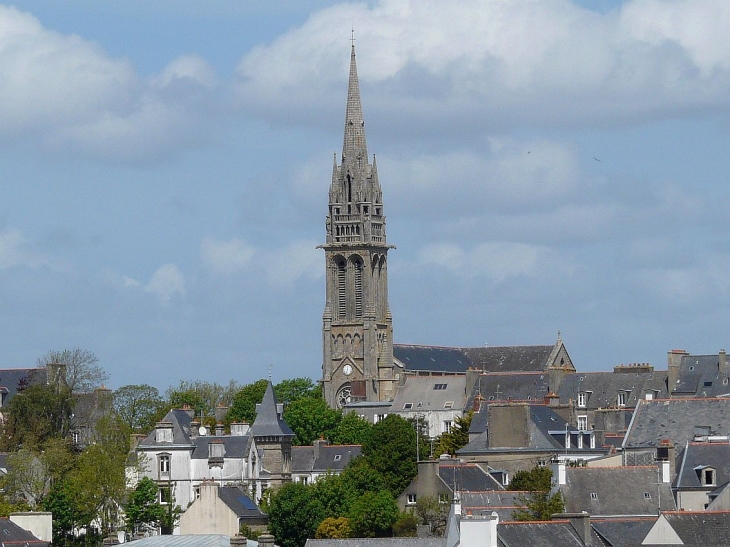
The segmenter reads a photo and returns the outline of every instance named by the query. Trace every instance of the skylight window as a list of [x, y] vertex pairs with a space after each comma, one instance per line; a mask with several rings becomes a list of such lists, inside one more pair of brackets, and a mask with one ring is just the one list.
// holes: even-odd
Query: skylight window
[[438, 383], [434, 385], [434, 390], [444, 390], [447, 388], [447, 384], [443, 383]]

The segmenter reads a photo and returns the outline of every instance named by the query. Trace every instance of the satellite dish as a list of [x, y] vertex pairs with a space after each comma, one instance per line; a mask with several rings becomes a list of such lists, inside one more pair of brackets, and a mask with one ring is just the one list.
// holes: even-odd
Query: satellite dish
[[199, 434], [200, 436], [204, 436], [207, 434], [207, 430], [206, 430], [205, 426], [200, 426], [199, 429]]

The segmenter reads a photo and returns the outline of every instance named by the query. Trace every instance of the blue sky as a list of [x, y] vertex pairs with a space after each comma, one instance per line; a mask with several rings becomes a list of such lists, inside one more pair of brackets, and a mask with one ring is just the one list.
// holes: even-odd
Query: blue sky
[[392, 250], [390, 257], [390, 295], [396, 342], [461, 346], [550, 344], [560, 330], [572, 359], [580, 370], [606, 370], [621, 363], [648, 362], [664, 369], [667, 351], [678, 347], [700, 355], [728, 347], [730, 236], [726, 227], [729, 196], [730, 4], [708, 0], [570, 2], [566, 0], [465, 0], [458, 2], [383, 0], [359, 3], [324, 1], [30, 1], [0, 7], [0, 326], [4, 336], [2, 367], [28, 367], [49, 350], [80, 347], [96, 352], [115, 386], [146, 382], [163, 389], [182, 380], [251, 382], [271, 372], [275, 381], [294, 376], [320, 377], [324, 288], [322, 243], [333, 152], [341, 150], [351, 30], [354, 26], [369, 151], [377, 155]]

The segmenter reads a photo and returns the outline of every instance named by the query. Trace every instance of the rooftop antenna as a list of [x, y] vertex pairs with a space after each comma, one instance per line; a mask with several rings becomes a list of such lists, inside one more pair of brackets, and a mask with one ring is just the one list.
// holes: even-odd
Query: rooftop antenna
[[354, 29], [354, 24], [353, 27], [351, 29], [351, 44], [353, 48], [355, 44]]
[[268, 374], [269, 380], [271, 383], [272, 379], [272, 374], [273, 364], [270, 364], [268, 367]]

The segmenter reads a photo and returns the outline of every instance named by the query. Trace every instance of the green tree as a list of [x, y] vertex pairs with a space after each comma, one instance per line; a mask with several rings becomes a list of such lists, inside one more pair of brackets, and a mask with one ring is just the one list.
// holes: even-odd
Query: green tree
[[267, 380], [261, 379], [240, 389], [234, 396], [226, 417], [226, 423], [237, 422], [244, 422], [253, 423], [256, 416], [256, 405], [261, 403], [268, 384]]
[[90, 515], [82, 515], [76, 500], [76, 493], [67, 480], [58, 480], [52, 487], [48, 495], [43, 501], [43, 509], [52, 513], [53, 517], [52, 529], [53, 537], [53, 545], [62, 546], [72, 545], [75, 543], [73, 533], [75, 529], [83, 523], [89, 522], [94, 518]]
[[412, 512], [402, 512], [396, 521], [393, 525], [393, 535], [397, 537], [417, 537], [417, 528], [418, 520]]
[[350, 525], [349, 519], [345, 517], [328, 517], [323, 520], [317, 528], [315, 532], [315, 539], [342, 539], [350, 537], [352, 532]]
[[201, 417], [205, 423], [210, 424], [216, 421], [215, 414], [217, 406], [230, 407], [233, 403], [235, 395], [240, 391], [241, 387], [236, 381], [230, 380], [228, 385], [199, 381], [181, 381], [177, 386], [169, 388], [166, 393], [169, 406], [167, 410], [171, 408], [181, 408], [186, 404], [195, 410], [197, 417]]
[[547, 467], [537, 466], [531, 469], [517, 472], [507, 488], [513, 491], [523, 491], [528, 493], [517, 496], [517, 502], [520, 508], [513, 510], [513, 518], [520, 521], [541, 520], [549, 520], [552, 514], [565, 512], [564, 501], [560, 492], [551, 495], [552, 481], [552, 471]]
[[408, 421], [395, 414], [391, 414], [373, 426], [371, 433], [362, 447], [363, 456], [369, 465], [384, 476], [390, 491], [394, 497], [398, 496], [413, 479], [417, 474], [416, 451], [416, 432]]
[[303, 398], [322, 398], [321, 387], [313, 382], [310, 378], [295, 378], [283, 380], [274, 386], [275, 394], [278, 402], [288, 404]]
[[369, 436], [373, 426], [370, 422], [353, 412], [350, 412], [343, 415], [336, 427], [330, 433], [329, 440], [335, 444], [364, 444]]
[[129, 430], [136, 433], [145, 433], [153, 429], [155, 425], [164, 415], [167, 409], [164, 401], [155, 387], [145, 384], [131, 385], [122, 386], [113, 393], [113, 405], [114, 409]]
[[45, 443], [49, 438], [67, 438], [69, 434], [70, 422], [75, 399], [70, 389], [64, 386], [55, 386], [44, 384], [37, 384], [28, 387], [16, 395], [9, 403], [4, 414], [6, 415], [5, 432], [3, 439], [4, 449], [11, 452], [17, 450], [21, 446], [39, 446]]
[[125, 510], [127, 530], [134, 536], [144, 535], [159, 526], [165, 516], [166, 509], [158, 502], [158, 485], [151, 479], [145, 476], [138, 483], [134, 490], [129, 494]]
[[294, 445], [310, 445], [319, 437], [328, 438], [331, 431], [335, 429], [343, 417], [339, 411], [331, 409], [323, 399], [306, 397], [298, 399], [286, 406], [283, 418], [295, 434]]
[[353, 536], [362, 538], [369, 537], [388, 537], [392, 535], [392, 528], [399, 515], [399, 511], [393, 495], [387, 490], [376, 492], [366, 492], [353, 503], [348, 515]]
[[269, 518], [269, 529], [282, 547], [303, 547], [308, 538], [313, 538], [317, 528], [326, 515], [323, 506], [317, 497], [311, 495], [312, 487], [297, 483], [288, 483], [272, 495], [268, 508]]
[[473, 415], [473, 411], [469, 411], [465, 416], [455, 418], [451, 431], [444, 433], [440, 436], [433, 455], [437, 457], [443, 454], [448, 454], [454, 456], [459, 449], [466, 445], [469, 441], [469, 430]]

